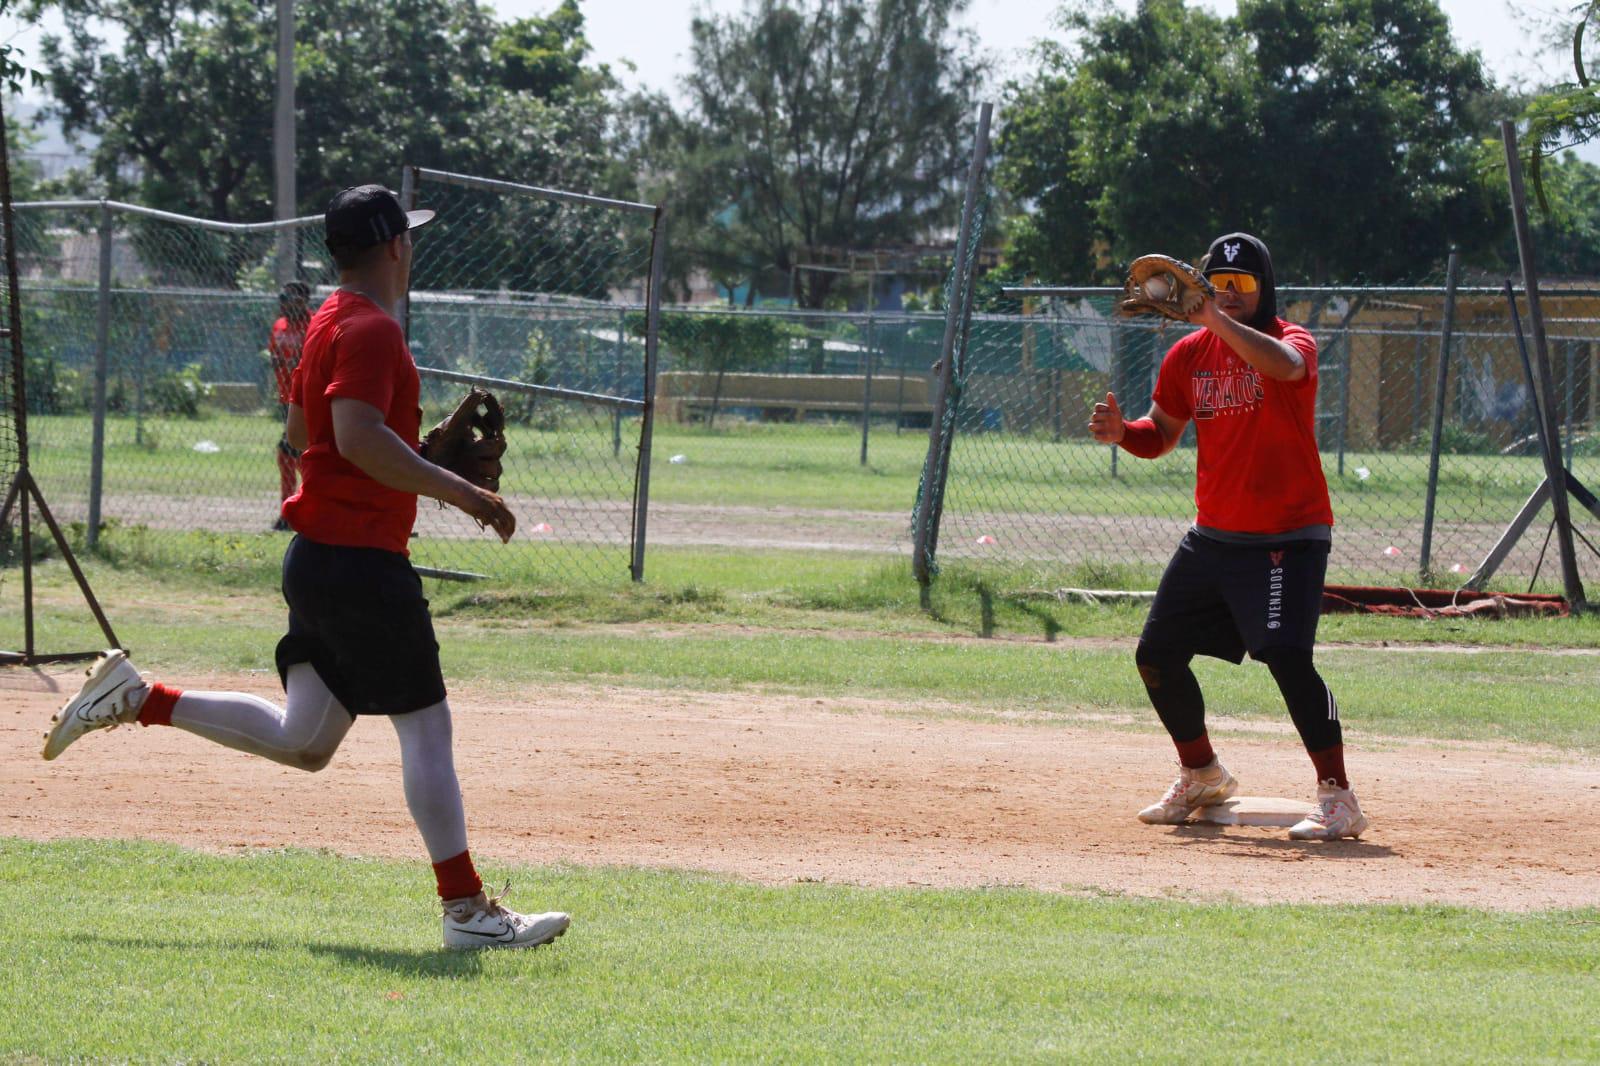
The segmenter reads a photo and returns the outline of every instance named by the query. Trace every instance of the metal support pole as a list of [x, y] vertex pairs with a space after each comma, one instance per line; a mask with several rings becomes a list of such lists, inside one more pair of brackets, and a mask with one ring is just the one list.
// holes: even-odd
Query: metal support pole
[[1523, 181], [1514, 124], [1507, 119], [1500, 124], [1506, 154], [1514, 223], [1533, 337], [1539, 390], [1544, 400], [1540, 414], [1547, 446], [1545, 450], [1546, 472], [1552, 487], [1552, 499], [1565, 593], [1574, 613], [1581, 612], [1585, 605], [1584, 591], [1577, 567], [1569, 505], [1567, 480], [1560, 460], [1561, 447], [1554, 403], [1554, 393], [1531, 234], [1529, 230]]
[[1451, 347], [1452, 346], [1460, 256], [1458, 250], [1452, 249], [1448, 257], [1446, 283], [1430, 439], [1430, 454], [1419, 568], [1421, 580], [1426, 581], [1430, 566], [1441, 450], [1441, 441]]
[[863, 403], [861, 425], [860, 465], [864, 466], [868, 465], [868, 457], [875, 339], [875, 321], [873, 304], [875, 289], [875, 274], [868, 274], [868, 290]]
[[[294, 0], [277, 0], [277, 86], [274, 117], [275, 218], [281, 221], [294, 218], [296, 201], [295, 165], [296, 151], [294, 45]], [[295, 230], [286, 227], [277, 232], [276, 274], [280, 285], [295, 278], [299, 272]]]
[[[625, 384], [624, 357], [625, 348], [626, 310], [619, 307], [616, 327], [617, 331], [614, 346], [613, 392], [621, 396]], [[622, 410], [618, 408], [613, 410], [612, 419], [613, 453], [614, 457], [620, 456]]]
[[[404, 210], [409, 211], [415, 208], [416, 197], [417, 167], [410, 165], [403, 165], [400, 201]], [[401, 321], [407, 343], [411, 341], [411, 309], [410, 290], [409, 286], [401, 298]]]
[[1342, 477], [1344, 473], [1347, 438], [1352, 366], [1352, 356], [1347, 329], [1341, 329], [1341, 352], [1343, 359], [1342, 364], [1338, 426], [1337, 461], [1337, 474]]
[[940, 373], [936, 382], [930, 422], [929, 446], [922, 481], [922, 491], [917, 503], [913, 526], [913, 572], [918, 581], [926, 586], [932, 579], [931, 546], [937, 540], [933, 527], [940, 509], [938, 501], [943, 492], [950, 442], [944, 431], [943, 423], [955, 370], [953, 357], [955, 340], [962, 320], [966, 286], [962, 282], [978, 189], [986, 159], [989, 129], [993, 108], [992, 104], [986, 103], [981, 106], [974, 150], [969, 169], [953, 264], [950, 303], [946, 308], [945, 328], [940, 351]]
[[94, 371], [91, 452], [88, 508], [85, 533], [87, 546], [92, 552], [97, 546], [102, 513], [106, 410], [109, 363], [110, 292], [112, 277], [113, 225], [111, 208], [103, 200], [100, 207], [97, 315]]
[[665, 207], [657, 207], [652, 232], [652, 254], [646, 306], [645, 357], [640, 446], [636, 477], [631, 575], [636, 583], [644, 579], [644, 570], [654, 416], [656, 407], [656, 384], [660, 307], [666, 246]]

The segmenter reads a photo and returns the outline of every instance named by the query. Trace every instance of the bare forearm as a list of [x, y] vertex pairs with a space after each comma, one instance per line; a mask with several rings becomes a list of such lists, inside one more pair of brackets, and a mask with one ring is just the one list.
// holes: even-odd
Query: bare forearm
[[302, 408], [297, 405], [290, 404], [287, 410], [285, 430], [285, 438], [290, 446], [299, 451], [303, 451], [309, 446], [309, 439], [307, 426]]
[[370, 477], [389, 488], [458, 504], [472, 495], [472, 488], [462, 478], [424, 459], [386, 425], [366, 426], [338, 440], [341, 454]]
[[1266, 377], [1282, 381], [1297, 381], [1306, 376], [1306, 368], [1303, 356], [1290, 345], [1219, 313], [1205, 325], [1229, 346], [1244, 361]]

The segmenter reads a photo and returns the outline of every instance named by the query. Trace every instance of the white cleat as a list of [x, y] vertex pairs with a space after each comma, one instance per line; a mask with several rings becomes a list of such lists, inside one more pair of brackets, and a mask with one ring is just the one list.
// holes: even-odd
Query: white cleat
[[1204, 768], [1191, 768], [1180, 765], [1179, 775], [1169, 788], [1160, 801], [1140, 811], [1138, 817], [1143, 823], [1173, 825], [1184, 823], [1198, 808], [1220, 804], [1234, 795], [1238, 788], [1238, 782], [1216, 758]]
[[1331, 841], [1343, 838], [1355, 838], [1368, 828], [1369, 822], [1361, 810], [1352, 790], [1339, 788], [1334, 779], [1319, 782], [1317, 804], [1304, 819], [1289, 829], [1290, 839]]
[[444, 902], [443, 929], [444, 948], [454, 950], [474, 950], [488, 948], [530, 948], [550, 943], [565, 933], [570, 924], [570, 915], [560, 912], [526, 915], [509, 910], [500, 903], [509, 888], [509, 883], [500, 895], [490, 897], [481, 892], [475, 896]]
[[87, 678], [77, 694], [63, 705], [53, 718], [42, 752], [44, 760], [53, 760], [80, 737], [92, 731], [111, 728], [133, 721], [137, 717], [138, 705], [128, 698], [145, 687], [145, 682], [120, 649], [105, 651], [87, 672]]

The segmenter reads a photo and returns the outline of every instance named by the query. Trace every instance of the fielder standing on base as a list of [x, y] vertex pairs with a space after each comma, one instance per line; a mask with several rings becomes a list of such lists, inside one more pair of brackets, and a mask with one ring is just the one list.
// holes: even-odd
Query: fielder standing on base
[[1203, 270], [1217, 293], [1188, 318], [1203, 328], [1177, 341], [1163, 359], [1148, 417], [1126, 422], [1113, 393], [1096, 405], [1089, 426], [1096, 440], [1117, 445], [1135, 456], [1154, 460], [1175, 448], [1188, 421], [1195, 421], [1197, 442], [1196, 523], [1183, 539], [1164, 573], [1137, 648], [1136, 663], [1152, 703], [1178, 750], [1179, 775], [1160, 800], [1138, 813], [1150, 824], [1180, 824], [1199, 808], [1223, 802], [1236, 792], [1239, 784], [1214, 754], [1205, 726], [1204, 698], [1189, 663], [1197, 653], [1241, 664], [1246, 653], [1269, 666], [1316, 770], [1317, 804], [1289, 833], [1293, 839], [1328, 840], [1358, 836], [1368, 825], [1347, 780], [1337, 702], [1312, 662], [1334, 519], [1315, 437], [1317, 346], [1308, 330], [1279, 318], [1269, 249], [1251, 234], [1231, 233], [1213, 242]]
[[468, 849], [465, 813], [452, 755], [452, 721], [427, 602], [406, 550], [420, 494], [451, 503], [509, 540], [516, 522], [500, 496], [426, 460], [418, 452], [420, 379], [395, 312], [409, 284], [413, 230], [433, 218], [433, 211], [405, 212], [392, 192], [369, 184], [338, 193], [326, 212], [327, 241], [342, 281], [308, 323], [302, 358], [293, 378], [285, 436], [302, 454], [302, 488], [283, 505], [295, 533], [283, 562], [283, 592], [289, 608], [288, 631], [275, 652], [287, 708], [241, 693], [188, 691], [144, 681], [120, 650], [100, 658], [81, 691], [57, 713], [43, 748], [44, 759], [53, 759], [85, 733], [127, 723], [174, 726], [220, 744], [309, 772], [325, 768], [358, 715], [387, 716], [399, 736], [405, 799], [430, 857], [443, 909], [443, 937], [446, 948], [529, 947], [551, 942], [569, 927], [566, 913], [516, 914], [485, 894]]

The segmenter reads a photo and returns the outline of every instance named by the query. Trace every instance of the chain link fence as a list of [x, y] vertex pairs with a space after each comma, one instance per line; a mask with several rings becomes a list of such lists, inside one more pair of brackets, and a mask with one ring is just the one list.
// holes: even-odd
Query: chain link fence
[[[413, 202], [441, 214], [418, 238], [409, 331], [424, 378], [425, 417], [438, 418], [472, 381], [498, 390], [513, 418], [505, 486], [522, 531], [508, 550], [455, 511], [421, 506], [413, 552], [420, 566], [492, 575], [522, 567], [554, 581], [618, 580], [634, 568], [645, 514], [651, 544], [909, 553], [912, 510], [927, 457], [945, 315], [883, 311], [844, 313], [675, 307], [659, 310], [659, 374], [649, 366], [650, 274], [659, 253], [653, 212], [412, 175]], [[281, 226], [221, 226], [113, 203], [18, 204], [16, 240], [22, 283], [31, 464], [61, 520], [173, 532], [266, 533], [277, 515], [280, 413], [265, 350], [277, 305], [278, 228], [291, 235], [297, 268], [319, 297], [334, 284], [315, 218]], [[1402, 289], [1282, 290], [1284, 317], [1310, 325], [1321, 346], [1317, 429], [1337, 522], [1330, 574], [1335, 581], [1452, 587], [1476, 571], [1543, 478], [1531, 397], [1503, 292], [1485, 285], [1461, 287], [1440, 391], [1445, 288], [1437, 284]], [[1158, 462], [1142, 462], [1088, 439], [1089, 408], [1109, 390], [1141, 415], [1161, 357], [1184, 328], [1113, 316], [1111, 291], [1087, 289], [980, 307], [958, 344], [948, 485], [937, 549], [942, 559], [1060, 568], [1148, 585], [1193, 517], [1194, 437]], [[1546, 285], [1543, 298], [1565, 462], [1579, 483], [1600, 488], [1600, 292]], [[1558, 587], [1547, 507], [1500, 563], [1494, 587]], [[1580, 499], [1573, 505], [1583, 575], [1596, 579], [1595, 519]], [[15, 425], [0, 421], [0, 475], [16, 468]], [[95, 449], [97, 367], [105, 366], [101, 448]], [[1438, 475], [1429, 477], [1435, 404], [1440, 412]]]
[[[1283, 317], [1309, 325], [1319, 342], [1318, 436], [1337, 523], [1329, 579], [1343, 582], [1458, 587], [1480, 567], [1526, 500], [1544, 481], [1530, 385], [1523, 369], [1504, 292], [1484, 286], [1459, 291], [1440, 393], [1446, 293], [1443, 287], [1279, 291]], [[1129, 418], [1145, 413], [1163, 354], [1188, 328], [1113, 315], [1114, 290], [1083, 289], [1020, 299], [1006, 313], [977, 317], [966, 364], [964, 429], [956, 435], [943, 540], [945, 557], [1086, 566], [1112, 579], [1150, 580], [1194, 518], [1195, 453], [1192, 425], [1176, 451], [1151, 463], [1090, 440], [1086, 426], [1094, 403], [1114, 391]], [[1551, 289], [1544, 296], [1565, 462], [1580, 483], [1600, 483], [1600, 439], [1596, 435], [1596, 343], [1600, 338], [1600, 292]], [[1499, 565], [1499, 584], [1560, 590], [1560, 570], [1547, 544], [1549, 508]], [[1440, 415], [1438, 475], [1429, 476], [1435, 407]], [[1591, 577], [1600, 575], [1600, 557], [1579, 543], [1580, 562]], [[1595, 530], [1595, 515], [1574, 504], [1576, 524]]]
[[[406, 329], [424, 380], [424, 404], [448, 408], [466, 385], [480, 384], [499, 394], [506, 411], [508, 444], [501, 490], [519, 519], [519, 539], [541, 547], [543, 572], [557, 580], [603, 581], [643, 576], [652, 413], [645, 401], [655, 377], [659, 285], [664, 249], [657, 207], [409, 167], [402, 190], [409, 206], [437, 210], [436, 220], [419, 233]], [[470, 546], [452, 545], [448, 556], [466, 558], [469, 570], [494, 573], [498, 546], [479, 539]], [[435, 538], [475, 531], [470, 520], [451, 511], [430, 515]], [[421, 545], [413, 554], [429, 560], [434, 554]]]
[[61, 519], [85, 524], [92, 544], [101, 520], [156, 529], [267, 530], [277, 516], [278, 481], [275, 455], [283, 424], [265, 351], [272, 324], [279, 314], [275, 273], [280, 231], [286, 233], [307, 280], [326, 288], [332, 279], [320, 241], [320, 219], [245, 226], [205, 222], [123, 204], [96, 201], [18, 204], [17, 243], [23, 300], [31, 465]]
[[[61, 521], [82, 524], [92, 545], [105, 524], [159, 532], [267, 532], [278, 518], [283, 413], [267, 349], [279, 308], [277, 276], [286, 238], [294, 272], [311, 287], [313, 309], [338, 281], [322, 243], [320, 216], [283, 224], [223, 225], [109, 201], [18, 204], [16, 240], [22, 285], [31, 464]], [[642, 541], [636, 552], [635, 489], [640, 453], [655, 208], [532, 198], [532, 209], [503, 190], [468, 189], [425, 179], [417, 184], [419, 204], [441, 210], [440, 222], [417, 235], [416, 277], [410, 318], [423, 386], [424, 426], [444, 415], [469, 384], [485, 384], [502, 395], [512, 427], [503, 486], [540, 571], [560, 579], [612, 579], [642, 565]], [[496, 543], [463, 514], [420, 506], [412, 554], [420, 567], [451, 572], [488, 573], [499, 566]], [[15, 433], [9, 417], [0, 429], [0, 462], [15, 466]], [[521, 254], [491, 259], [483, 233]]]

